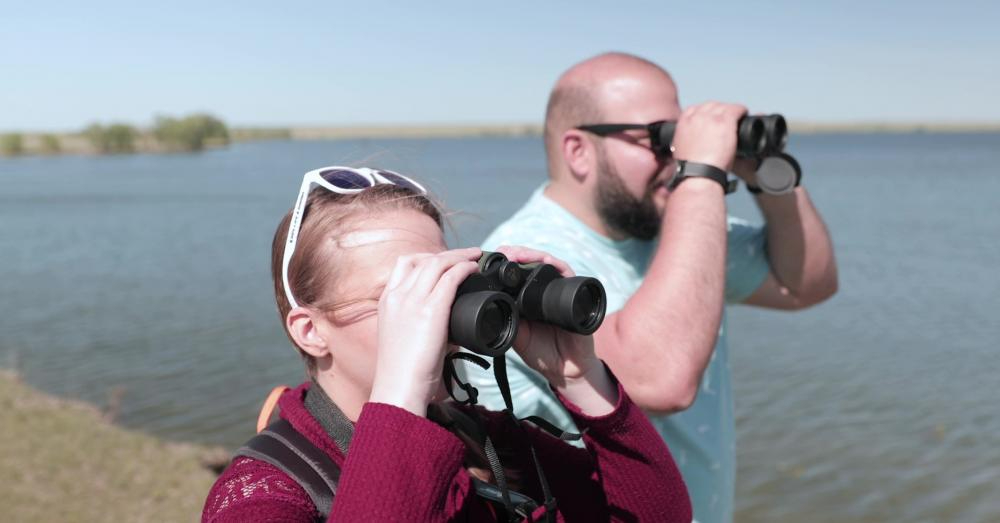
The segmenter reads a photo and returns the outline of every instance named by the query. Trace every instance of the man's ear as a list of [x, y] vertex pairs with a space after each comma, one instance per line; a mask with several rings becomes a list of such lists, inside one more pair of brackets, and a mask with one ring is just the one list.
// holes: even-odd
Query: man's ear
[[289, 311], [286, 317], [286, 327], [298, 346], [308, 354], [316, 358], [321, 358], [330, 354], [330, 347], [317, 328], [320, 321], [325, 321], [321, 314], [303, 307], [295, 307]]
[[576, 129], [570, 129], [563, 133], [561, 145], [563, 157], [569, 171], [575, 180], [582, 183], [594, 172], [594, 163], [596, 160], [596, 152], [593, 144], [584, 134], [584, 132]]

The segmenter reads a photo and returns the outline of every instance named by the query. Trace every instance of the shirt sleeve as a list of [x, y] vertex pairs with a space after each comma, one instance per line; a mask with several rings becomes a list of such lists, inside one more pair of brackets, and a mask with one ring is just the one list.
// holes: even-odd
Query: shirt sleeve
[[725, 298], [728, 303], [738, 303], [745, 300], [756, 291], [765, 280], [770, 272], [770, 268], [767, 256], [766, 239], [766, 229], [761, 226], [755, 226], [741, 219], [730, 217], [727, 221], [727, 253]]

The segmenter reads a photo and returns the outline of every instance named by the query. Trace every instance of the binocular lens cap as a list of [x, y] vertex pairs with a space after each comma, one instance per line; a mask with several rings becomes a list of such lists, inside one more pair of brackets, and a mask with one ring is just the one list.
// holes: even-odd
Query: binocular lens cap
[[759, 187], [766, 193], [776, 195], [786, 194], [794, 190], [797, 185], [801, 175], [801, 168], [795, 159], [789, 155], [780, 153], [763, 159], [757, 171], [756, 176]]

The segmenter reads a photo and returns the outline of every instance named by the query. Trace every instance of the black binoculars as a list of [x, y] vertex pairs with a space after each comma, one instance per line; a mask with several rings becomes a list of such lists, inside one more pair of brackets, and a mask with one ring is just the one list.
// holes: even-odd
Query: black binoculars
[[479, 261], [479, 272], [469, 276], [459, 287], [452, 307], [449, 328], [450, 342], [482, 355], [493, 357], [501, 355], [512, 346], [517, 333], [520, 318], [547, 323], [575, 333], [587, 335], [597, 330], [605, 316], [607, 300], [605, 290], [599, 280], [589, 277], [563, 277], [554, 266], [542, 263], [520, 264], [509, 261], [502, 253], [484, 252]]
[[[746, 115], [738, 121], [737, 134], [737, 156], [753, 158], [762, 158], [782, 151], [787, 143], [787, 125], [783, 116], [778, 114], [761, 116]], [[667, 121], [659, 129], [658, 143], [670, 148], [677, 122]]]

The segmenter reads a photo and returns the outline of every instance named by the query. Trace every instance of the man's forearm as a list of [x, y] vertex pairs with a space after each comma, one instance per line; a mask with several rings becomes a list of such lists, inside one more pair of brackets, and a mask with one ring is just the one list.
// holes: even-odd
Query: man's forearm
[[790, 194], [777, 196], [761, 194], [755, 198], [767, 224], [768, 256], [772, 274], [803, 306], [815, 304], [831, 296], [837, 289], [837, 272], [832, 244], [827, 229], [804, 188], [800, 187]]
[[635, 402], [644, 408], [655, 411], [683, 410], [693, 402], [702, 373], [709, 360], [718, 334], [724, 298], [726, 243], [726, 212], [723, 191], [716, 182], [704, 179], [691, 179], [684, 182], [671, 194], [667, 203], [659, 245], [643, 283], [620, 311], [612, 315], [596, 335], [598, 355], [608, 364]]

